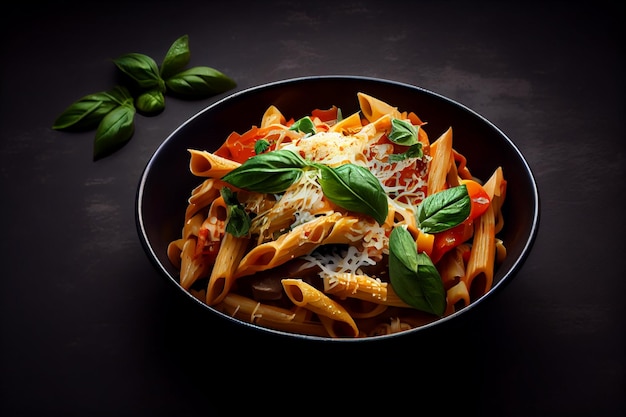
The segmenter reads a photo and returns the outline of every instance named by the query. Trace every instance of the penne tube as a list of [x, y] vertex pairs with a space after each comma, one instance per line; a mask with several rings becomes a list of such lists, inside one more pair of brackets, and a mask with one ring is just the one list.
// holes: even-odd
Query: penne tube
[[367, 275], [351, 273], [337, 273], [333, 274], [325, 274], [322, 278], [324, 286], [324, 292], [327, 294], [332, 294], [337, 297], [342, 299], [347, 298], [354, 298], [376, 302], [386, 299], [387, 291], [387, 283], [380, 281], [380, 279], [373, 278]]
[[[470, 295], [467, 287], [463, 281], [460, 281], [446, 291], [447, 303], [447, 309], [444, 315], [448, 315], [470, 304]], [[460, 302], [463, 305], [459, 305]]]
[[197, 279], [206, 275], [211, 266], [203, 256], [196, 256], [196, 238], [187, 238], [185, 241], [181, 255], [180, 283], [182, 287], [188, 290], [195, 282]]
[[361, 111], [366, 119], [370, 122], [377, 120], [381, 117], [387, 115], [397, 118], [401, 115], [397, 108], [392, 106], [384, 101], [361, 92], [358, 92], [357, 96]]
[[240, 237], [236, 237], [229, 233], [225, 233], [212, 270], [207, 288], [206, 301], [207, 305], [213, 305], [222, 301], [229, 292], [235, 278], [234, 273], [241, 259], [244, 255], [250, 238]]
[[360, 334], [358, 328], [354, 320], [342, 306], [311, 285], [306, 283], [300, 279], [288, 278], [281, 281], [286, 294], [295, 305], [306, 308], [317, 314], [320, 319], [326, 328], [333, 337], [356, 337]]
[[467, 266], [466, 273], [462, 280], [468, 289], [473, 299], [482, 296], [491, 288], [495, 263], [495, 227], [493, 207], [490, 205], [482, 216], [476, 219], [474, 225], [474, 235], [472, 248]]
[[435, 141], [431, 144], [430, 148], [432, 159], [430, 165], [430, 169], [428, 177], [428, 194], [431, 195], [446, 188], [446, 180], [450, 167], [452, 159], [452, 128], [450, 127]]
[[220, 178], [241, 165], [240, 163], [231, 160], [206, 151], [191, 149], [187, 150], [191, 155], [189, 167], [192, 174], [199, 177], [203, 177]]
[[235, 311], [239, 314], [249, 316], [247, 321], [254, 322], [261, 318], [274, 321], [287, 322], [293, 321], [296, 315], [293, 311], [269, 305], [264, 304], [246, 297], [233, 293], [228, 293], [221, 302], [222, 307], [226, 308], [231, 311]]
[[272, 125], [278, 124], [283, 125], [287, 122], [284, 116], [276, 106], [270, 105], [266, 110], [262, 117], [261, 128], [266, 128]]

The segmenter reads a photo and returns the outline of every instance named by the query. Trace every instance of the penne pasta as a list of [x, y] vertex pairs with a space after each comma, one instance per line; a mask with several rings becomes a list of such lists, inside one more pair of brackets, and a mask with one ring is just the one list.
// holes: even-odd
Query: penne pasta
[[354, 320], [341, 305], [314, 287], [299, 279], [285, 279], [281, 281], [287, 295], [292, 302], [296, 305], [310, 310], [318, 315], [320, 320], [331, 336], [336, 337], [355, 337], [359, 335], [359, 331]]
[[[259, 127], [253, 125], [244, 133], [232, 132], [215, 152], [189, 148], [189, 171], [201, 181], [189, 194], [180, 236], [167, 246], [167, 257], [180, 272], [180, 285], [204, 303], [239, 320], [282, 332], [337, 338], [370, 337], [404, 331], [425, 325], [464, 308], [491, 289], [497, 265], [506, 257], [506, 243], [497, 236], [504, 226], [503, 209], [508, 184], [500, 167], [484, 183], [472, 175], [466, 157], [454, 149], [452, 126], [431, 143], [426, 131], [427, 125], [413, 111], [401, 109], [363, 92], [356, 94], [359, 110], [342, 119], [340, 108], [314, 109], [302, 118], [287, 118], [276, 105], [269, 105], [261, 116]], [[411, 240], [401, 249], [427, 258], [407, 272], [419, 279], [441, 280], [442, 311], [434, 312], [420, 305], [414, 295], [391, 279], [392, 264], [399, 256], [390, 241], [396, 228], [407, 230]], [[471, 207], [470, 217], [455, 219], [456, 225], [445, 231], [426, 230], [417, 219], [420, 204], [432, 195], [466, 184]], [[272, 192], [263, 191], [270, 182]]]
[[220, 178], [240, 165], [239, 163], [206, 151], [192, 149], [188, 149], [191, 155], [190, 162], [190, 170], [192, 174], [201, 177]]

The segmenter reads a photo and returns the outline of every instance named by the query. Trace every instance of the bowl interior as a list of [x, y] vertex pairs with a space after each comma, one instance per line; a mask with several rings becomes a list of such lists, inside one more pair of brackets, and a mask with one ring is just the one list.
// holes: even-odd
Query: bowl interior
[[[136, 215], [138, 232], [145, 250], [157, 268], [182, 291], [187, 294], [178, 284], [178, 272], [167, 259], [167, 247], [169, 242], [179, 237], [189, 194], [202, 180], [190, 174], [188, 148], [204, 149], [213, 152], [233, 130], [242, 133], [252, 126], [260, 123], [262, 115], [269, 105], [274, 105], [288, 118], [298, 119], [316, 108], [340, 107], [345, 117], [359, 110], [357, 92], [363, 92], [396, 106], [400, 110], [414, 111], [427, 124], [425, 128], [432, 142], [452, 126], [454, 147], [467, 157], [468, 165], [475, 176], [486, 180], [498, 166], [502, 166], [508, 185], [504, 209], [505, 226], [500, 235], [507, 247], [507, 258], [496, 271], [492, 289], [484, 296], [458, 312], [424, 327], [444, 322], [472, 308], [508, 281], [522, 265], [530, 250], [537, 232], [539, 217], [539, 195], [531, 169], [514, 143], [493, 124], [467, 107], [435, 93], [413, 86], [386, 80], [356, 77], [330, 76], [326, 77], [308, 77], [283, 81], [243, 90], [217, 102], [192, 117], [169, 136], [156, 151], [146, 166], [141, 178], [137, 194]], [[218, 315], [223, 315], [209, 307], [205, 307]]]

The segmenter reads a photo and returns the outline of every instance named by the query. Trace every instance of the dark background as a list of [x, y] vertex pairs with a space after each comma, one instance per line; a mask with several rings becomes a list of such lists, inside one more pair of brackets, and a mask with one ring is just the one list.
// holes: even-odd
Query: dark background
[[[373, 415], [457, 413], [486, 416], [621, 416], [625, 412], [624, 197], [624, 8], [616, 1], [579, 2], [323, 1], [202, 2], [181, 0], [168, 2], [76, 2], [22, 3], [1, 11], [0, 68], [0, 286], [0, 413], [4, 416], [153, 416], [240, 415], [244, 412]], [[241, 334], [190, 305], [153, 268], [140, 245], [135, 226], [134, 201], [140, 174], [157, 146], [182, 122], [224, 95], [199, 101], [167, 100], [165, 112], [155, 117], [136, 117], [136, 133], [125, 147], [104, 160], [92, 161], [93, 132], [73, 134], [51, 130], [52, 121], [70, 104], [86, 94], [109, 89], [117, 82], [111, 59], [128, 52], [140, 52], [161, 60], [172, 41], [188, 33], [193, 64], [213, 67], [236, 79], [238, 90], [272, 81], [307, 75], [350, 74], [384, 78], [424, 87], [467, 105], [497, 125], [519, 146], [537, 177], [542, 207], [540, 230], [532, 252], [518, 275], [503, 291], [457, 322], [388, 344], [310, 345], [249, 333]]]

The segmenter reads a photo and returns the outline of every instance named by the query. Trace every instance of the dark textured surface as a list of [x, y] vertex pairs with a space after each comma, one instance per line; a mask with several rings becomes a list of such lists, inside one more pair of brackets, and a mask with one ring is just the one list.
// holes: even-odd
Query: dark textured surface
[[[624, 257], [624, 81], [623, 6], [604, 1], [574, 5], [563, 2], [382, 2], [364, 1], [302, 3], [285, 1], [204, 3], [183, 0], [175, 2], [59, 2], [46, 6], [20, 5], [16, 11], [2, 13], [0, 124], [1, 259], [4, 270], [0, 284], [0, 415], [107, 415], [178, 416], [242, 414], [250, 411], [292, 415], [296, 411], [398, 414], [404, 410], [417, 414], [432, 410], [486, 416], [620, 416], [625, 412]], [[189, 33], [193, 64], [212, 66], [233, 77], [241, 89], [280, 79], [311, 75], [350, 74], [384, 78], [424, 87], [465, 104], [496, 124], [519, 146], [536, 175], [542, 200], [541, 226], [533, 251], [516, 278], [497, 296], [458, 322], [398, 343], [342, 347], [271, 339], [261, 335], [238, 335], [226, 324], [205, 316], [176, 293], [149, 263], [135, 229], [134, 201], [140, 174], [157, 146], [184, 121], [222, 96], [200, 101], [167, 100], [165, 112], [156, 117], [137, 117], [135, 137], [117, 153], [96, 163], [91, 160], [93, 133], [66, 134], [49, 128], [58, 114], [82, 95], [111, 88], [116, 82], [112, 58], [128, 52], [141, 52], [160, 59], [175, 38]]]

